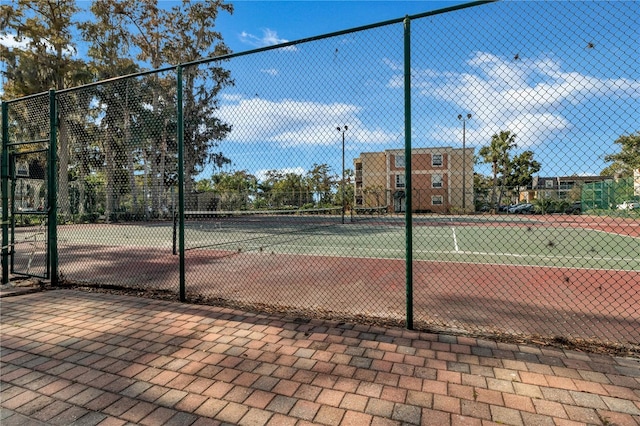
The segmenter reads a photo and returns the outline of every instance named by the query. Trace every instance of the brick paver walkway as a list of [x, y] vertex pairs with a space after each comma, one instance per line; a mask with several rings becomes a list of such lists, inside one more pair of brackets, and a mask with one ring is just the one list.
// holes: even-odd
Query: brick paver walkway
[[107, 425], [134, 424], [150, 425], [261, 424], [390, 425], [412, 424], [457, 425], [640, 425], [640, 360], [494, 342], [479, 339], [325, 321], [303, 321], [285, 317], [247, 313], [235, 310], [107, 294], [57, 290], [1, 299], [1, 366], [0, 424]]

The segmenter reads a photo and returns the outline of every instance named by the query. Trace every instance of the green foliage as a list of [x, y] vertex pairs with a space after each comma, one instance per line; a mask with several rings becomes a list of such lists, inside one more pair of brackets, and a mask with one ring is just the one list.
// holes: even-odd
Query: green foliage
[[[493, 135], [490, 145], [482, 147], [479, 152], [479, 156], [482, 162], [492, 165], [492, 179], [490, 205], [493, 206], [502, 204], [502, 197], [506, 189], [511, 191], [513, 198], [517, 199], [518, 194], [521, 187], [525, 187], [531, 184], [533, 174], [540, 170], [541, 165], [538, 161], [534, 160], [534, 153], [529, 150], [525, 151], [518, 155], [511, 157], [511, 151], [517, 147], [515, 140], [516, 135], [508, 131], [502, 131], [498, 134]], [[481, 191], [486, 191], [486, 180], [474, 177], [474, 183], [479, 184], [474, 187]]]
[[[9, 48], [0, 44], [0, 55], [3, 59], [4, 66], [2, 72], [5, 77], [3, 87], [5, 96], [15, 98], [45, 92], [52, 88], [59, 90], [68, 87], [89, 82], [92, 77], [83, 59], [77, 59], [73, 33], [77, 23], [73, 21], [74, 14], [79, 11], [76, 0], [20, 0], [0, 7], [0, 36], [12, 37], [23, 44]], [[69, 214], [68, 174], [70, 150], [69, 123], [65, 120], [60, 120], [58, 135], [59, 174], [58, 179], [58, 203], [60, 211], [65, 215]], [[19, 121], [30, 121], [29, 117], [24, 116]]]
[[257, 178], [245, 170], [230, 173], [222, 172], [213, 176], [212, 181], [214, 190], [218, 197], [219, 204], [218, 209], [225, 210], [246, 210], [249, 206], [249, 200], [255, 197], [257, 190]]
[[91, 77], [86, 71], [86, 65], [82, 59], [76, 59], [76, 50], [72, 31], [76, 24], [72, 18], [78, 10], [77, 2], [73, 0], [19, 0], [10, 4], [3, 4], [0, 8], [0, 35], [14, 36], [16, 41], [25, 44], [10, 48], [0, 44], [0, 54], [5, 65], [3, 72], [6, 78], [3, 88], [6, 96], [13, 98], [44, 92], [52, 88], [61, 89], [88, 81]]
[[[494, 134], [489, 145], [482, 147], [479, 151], [479, 156], [484, 163], [491, 164], [492, 168], [492, 173], [493, 179], [491, 197], [491, 205], [500, 204], [504, 185], [504, 179], [499, 179], [499, 175], [504, 176], [509, 167], [510, 159], [510, 151], [516, 147], [515, 138], [516, 136], [509, 131], [502, 131], [498, 134]], [[496, 193], [498, 193], [498, 197], [496, 200]]]
[[540, 198], [533, 200], [532, 204], [534, 205], [534, 212], [540, 214], [560, 213], [564, 213], [572, 204], [569, 200], [565, 199], [560, 199], [553, 197], [547, 198]]
[[633, 177], [633, 170], [640, 170], [640, 131], [629, 135], [622, 135], [613, 142], [621, 146], [621, 151], [618, 153], [605, 156], [604, 160], [608, 162], [612, 162], [614, 163], [602, 170], [601, 175], [608, 176]]
[[307, 172], [308, 183], [312, 191], [318, 195], [319, 197], [318, 203], [323, 204], [331, 203], [332, 192], [332, 188], [339, 183], [339, 177], [335, 175], [331, 174], [331, 168], [326, 164], [314, 164], [312, 169]]
[[212, 179], [202, 179], [195, 182], [195, 191], [199, 193], [206, 192], [213, 192], [215, 188], [214, 183]]
[[515, 188], [524, 187], [530, 185], [532, 181], [532, 176], [540, 170], [541, 164], [537, 161], [533, 159], [534, 153], [531, 151], [525, 151], [519, 155], [515, 156], [509, 161], [505, 175], [505, 186], [509, 188]]

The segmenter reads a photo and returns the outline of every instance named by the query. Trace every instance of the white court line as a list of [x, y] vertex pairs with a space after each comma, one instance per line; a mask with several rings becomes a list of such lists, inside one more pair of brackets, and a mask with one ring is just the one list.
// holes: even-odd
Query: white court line
[[452, 227], [452, 229], [454, 244], [455, 252], [458, 253], [459, 251], [459, 249], [456, 235], [455, 228], [456, 227]]
[[[449, 260], [415, 259], [418, 262], [429, 262], [459, 264], [482, 265], [511, 266], [512, 267], [530, 267], [554, 269], [562, 269], [598, 271], [631, 272], [640, 273], [640, 271], [632, 269], [608, 268], [600, 268], [573, 266], [541, 265], [524, 264], [520, 263], [488, 262], [461, 261]], [[361, 256], [355, 255], [352, 250], [348, 256], [337, 255], [333, 253], [322, 254], [316, 253], [298, 253], [294, 252], [275, 252], [278, 254], [291, 254], [299, 256], [317, 257], [347, 257], [357, 259], [381, 259], [401, 261], [406, 260], [402, 257], [392, 258], [384, 258], [369, 256]], [[415, 252], [437, 254], [456, 254], [455, 252], [451, 251], [421, 250], [415, 250]], [[281, 247], [300, 248], [300, 247], [317, 249], [319, 246], [307, 246], [277, 245]], [[547, 258], [552, 259], [564, 258], [583, 259], [583, 258], [564, 256], [546, 256]], [[637, 261], [637, 259], [613, 258], [600, 258], [597, 260], [626, 260]], [[462, 251], [457, 254], [497, 254], [495, 253], [467, 252]], [[404, 252], [404, 250], [382, 249], [377, 249], [373, 251]], [[505, 257], [536, 257], [528, 255], [512, 255], [505, 254]], [[331, 251], [332, 247], [325, 247]]]
[[[431, 254], [448, 254], [471, 255], [526, 259], [559, 260], [582, 260], [605, 261], [614, 261], [637, 262], [638, 258], [612, 257], [604, 257], [606, 256], [586, 258], [582, 256], [552, 255], [507, 253], [495, 252], [467, 251], [435, 250], [423, 250], [414, 248], [414, 253]], [[283, 248], [299, 248], [316, 249], [323, 248], [328, 251], [335, 250], [335, 247], [327, 246], [311, 245], [276, 244], [276, 246]], [[356, 250], [388, 253], [403, 253], [405, 249], [377, 248], [359, 248]], [[348, 256], [353, 257], [376, 258], [369, 256]], [[357, 249], [353, 248], [346, 248], [352, 252]], [[493, 263], [489, 262], [488, 264], [495, 264], [499, 265], [503, 263]], [[474, 262], [456, 262], [459, 263], [476, 263]], [[525, 266], [542, 266], [540, 265], [522, 265]], [[592, 268], [583, 268], [587, 270]]]

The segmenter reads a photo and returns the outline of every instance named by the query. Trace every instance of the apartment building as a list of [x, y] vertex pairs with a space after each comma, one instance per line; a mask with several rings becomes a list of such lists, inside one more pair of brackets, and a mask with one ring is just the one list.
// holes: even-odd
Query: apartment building
[[613, 178], [610, 176], [604, 176], [595, 175], [591, 176], [567, 176], [545, 177], [534, 176], [531, 187], [520, 192], [519, 200], [522, 202], [530, 202], [536, 199], [549, 199], [549, 198], [570, 200], [573, 198], [579, 201], [580, 197], [580, 187], [585, 184], [604, 181]]
[[[474, 211], [473, 194], [474, 148], [464, 149], [447, 147], [415, 148], [411, 153], [412, 189], [412, 211], [420, 212], [449, 213], [453, 211]], [[368, 209], [375, 208], [385, 208], [390, 212], [406, 212], [406, 161], [404, 148], [379, 152], [366, 152], [354, 159], [355, 181], [355, 207]]]

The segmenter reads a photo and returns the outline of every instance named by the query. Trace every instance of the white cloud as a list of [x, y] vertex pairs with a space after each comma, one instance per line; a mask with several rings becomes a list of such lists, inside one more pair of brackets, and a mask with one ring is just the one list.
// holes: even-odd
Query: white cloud
[[261, 69], [260, 72], [273, 76], [277, 76], [279, 73], [280, 72], [276, 69], [272, 68], [268, 69]]
[[[470, 111], [473, 115], [473, 120], [467, 130], [467, 140], [485, 140], [499, 130], [510, 130], [516, 134], [519, 147], [529, 147], [541, 144], [558, 133], [572, 128], [567, 111], [570, 106], [579, 104], [591, 98], [640, 97], [640, 82], [622, 78], [616, 79], [602, 79], [564, 70], [561, 62], [548, 58], [515, 61], [484, 52], [476, 52], [466, 63], [472, 70], [468, 72], [443, 72], [430, 69], [412, 69], [413, 86], [424, 96], [455, 104], [458, 111]], [[459, 141], [460, 127], [456, 122], [456, 126], [434, 128], [431, 136], [438, 140], [453, 140], [453, 134]], [[403, 79], [402, 75], [394, 75], [386, 85], [391, 88], [402, 87]], [[392, 70], [398, 70], [398, 65], [387, 60], [387, 66]]]
[[547, 140], [557, 133], [569, 129], [571, 125], [568, 120], [558, 114], [542, 113], [526, 113], [506, 123], [504, 128], [508, 129], [517, 136], [516, 141], [519, 147], [527, 148], [540, 142]]
[[23, 38], [19, 40], [15, 35], [11, 34], [4, 34], [0, 36], [0, 44], [6, 47], [11, 49], [16, 48], [24, 50], [28, 47], [29, 43], [28, 39]]
[[223, 101], [232, 102], [238, 102], [243, 99], [243, 96], [240, 94], [221, 94], [220, 97]]
[[[239, 35], [240, 41], [244, 43], [257, 48], [269, 46], [274, 46], [280, 44], [286, 43], [290, 40], [284, 39], [279, 37], [276, 31], [266, 28], [262, 30], [262, 36], [257, 36], [250, 33], [244, 31]], [[296, 51], [296, 46], [289, 46], [282, 49], [288, 51]]]
[[[307, 170], [302, 167], [291, 167], [287, 168], [280, 168], [275, 170], [283, 175], [292, 174], [301, 175], [306, 176]], [[255, 172], [254, 175], [259, 181], [264, 181], [268, 179], [267, 173], [274, 169], [260, 169]]]
[[[27, 50], [31, 47], [31, 39], [27, 37], [19, 37], [13, 34], [2, 34], [0, 37], [0, 44], [11, 49]], [[77, 55], [77, 51], [73, 46], [67, 45], [62, 51], [63, 55], [68, 57], [72, 57]], [[48, 41], [43, 40], [42, 42], [46, 47], [47, 52], [50, 54], [55, 54], [55, 51], [52, 45]]]
[[327, 146], [336, 144], [338, 139], [336, 127], [348, 123], [348, 146], [358, 143], [379, 144], [398, 141], [401, 137], [400, 133], [391, 133], [379, 128], [369, 128], [358, 118], [361, 108], [355, 105], [342, 103], [326, 103], [285, 99], [278, 101], [273, 101], [257, 98], [242, 98], [221, 106], [216, 116], [233, 126], [231, 133], [227, 136], [228, 141], [243, 143], [272, 142], [282, 147], [305, 146]]

